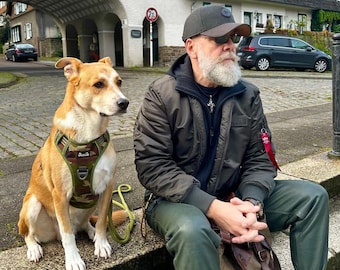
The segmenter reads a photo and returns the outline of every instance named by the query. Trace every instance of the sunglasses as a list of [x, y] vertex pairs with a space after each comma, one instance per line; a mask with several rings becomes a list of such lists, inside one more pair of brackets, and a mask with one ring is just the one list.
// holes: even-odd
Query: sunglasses
[[209, 37], [209, 38], [214, 40], [215, 42], [215, 43], [219, 44], [223, 44], [228, 43], [228, 42], [230, 38], [233, 43], [238, 43], [240, 41], [241, 37], [241, 36], [236, 34], [230, 35], [227, 34], [219, 37]]

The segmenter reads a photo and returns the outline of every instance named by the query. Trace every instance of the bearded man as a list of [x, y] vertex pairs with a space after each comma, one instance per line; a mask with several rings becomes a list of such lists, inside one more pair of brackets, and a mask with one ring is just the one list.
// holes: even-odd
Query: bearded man
[[[166, 75], [151, 84], [146, 94], [137, 118], [134, 132], [135, 160], [139, 181], [146, 189], [146, 200], [148, 204], [146, 211], [146, 219], [150, 227], [165, 239], [167, 249], [172, 256], [175, 269], [186, 270], [220, 270], [218, 248], [221, 243], [221, 238], [211, 226], [212, 222], [222, 231], [227, 231], [234, 237], [230, 240], [234, 243], [259, 242], [264, 238], [258, 232], [268, 226], [270, 230], [277, 231], [290, 228], [291, 254], [294, 267], [300, 270], [324, 270], [327, 263], [328, 231], [328, 195], [324, 188], [309, 181], [291, 180], [274, 180], [277, 174], [273, 159], [267, 154], [261, 138], [264, 132], [271, 141], [271, 135], [263, 110], [258, 87], [242, 78], [236, 54], [236, 43], [243, 37], [250, 35], [251, 29], [249, 25], [236, 23], [229, 9], [218, 5], [209, 5], [194, 10], [185, 21], [182, 39], [185, 43], [186, 53], [177, 60]], [[263, 211], [267, 216], [266, 222], [257, 221], [257, 213]], [[236, 194], [236, 198], [229, 199], [231, 194]]]

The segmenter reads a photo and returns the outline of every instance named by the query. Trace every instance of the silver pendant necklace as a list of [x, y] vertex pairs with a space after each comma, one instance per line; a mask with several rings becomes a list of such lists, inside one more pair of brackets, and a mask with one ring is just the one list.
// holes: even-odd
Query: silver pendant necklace
[[213, 98], [217, 92], [216, 90], [214, 93], [210, 94], [213, 91], [209, 91], [210, 93], [207, 93], [208, 91], [206, 91], [207, 87], [204, 87], [197, 83], [196, 84], [200, 92], [205, 96], [209, 98], [209, 100], [206, 104], [209, 109], [210, 113], [213, 114], [214, 110], [216, 106], [216, 105]]
[[211, 113], [213, 113], [214, 109], [216, 106], [214, 102], [213, 101], [213, 95], [209, 95], [209, 102], [207, 104], [208, 108], [209, 106], [210, 112]]

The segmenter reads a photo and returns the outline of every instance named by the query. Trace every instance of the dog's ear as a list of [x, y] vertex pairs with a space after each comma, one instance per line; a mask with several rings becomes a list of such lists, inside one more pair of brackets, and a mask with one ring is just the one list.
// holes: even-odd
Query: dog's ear
[[70, 81], [76, 76], [78, 75], [79, 66], [82, 64], [84, 64], [79, 59], [71, 57], [64, 57], [66, 58], [62, 58], [56, 62], [55, 67], [61, 69], [59, 68], [64, 68], [64, 74], [66, 78]]
[[111, 57], [104, 57], [106, 58], [102, 58], [97, 62], [100, 62], [108, 64], [112, 67], [112, 62], [110, 58]]

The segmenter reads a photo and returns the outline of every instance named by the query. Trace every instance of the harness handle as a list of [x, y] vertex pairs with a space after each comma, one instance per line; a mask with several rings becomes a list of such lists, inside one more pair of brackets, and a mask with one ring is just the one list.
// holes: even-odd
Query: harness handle
[[[108, 214], [108, 219], [109, 221], [108, 226], [110, 234], [112, 238], [112, 239], [121, 244], [123, 244], [127, 243], [130, 239], [130, 235], [135, 225], [135, 216], [126, 203], [122, 193], [124, 193], [128, 192], [132, 190], [132, 187], [128, 184], [122, 184], [118, 186], [118, 189], [113, 191], [112, 194], [113, 194], [117, 193], [121, 201], [121, 203], [118, 202], [112, 199], [112, 204], [111, 202], [109, 207]], [[121, 208], [127, 212], [129, 219], [129, 223], [125, 229], [125, 235], [122, 237], [120, 236], [115, 227], [112, 220], [112, 206], [113, 204]]]

